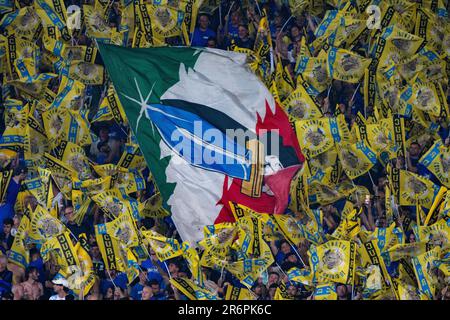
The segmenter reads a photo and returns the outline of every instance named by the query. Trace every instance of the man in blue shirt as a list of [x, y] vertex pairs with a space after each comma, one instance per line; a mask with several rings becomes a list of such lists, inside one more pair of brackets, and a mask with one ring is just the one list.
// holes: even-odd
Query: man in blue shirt
[[4, 203], [0, 204], [0, 229], [4, 228], [3, 227], [3, 222], [5, 218], [13, 218], [14, 214], [14, 206], [20, 189], [21, 183], [26, 178], [27, 174], [27, 168], [24, 166], [19, 166], [15, 171], [12, 179], [11, 179], [6, 191], [5, 199]]
[[133, 300], [141, 300], [142, 298], [142, 293], [143, 289], [147, 284], [147, 275], [148, 273], [146, 269], [142, 268], [141, 269], [139, 275], [139, 282], [134, 285], [131, 289], [130, 296]]
[[210, 23], [209, 16], [205, 14], [201, 14], [199, 17], [199, 26], [195, 28], [191, 44], [192, 47], [206, 47], [207, 45], [208, 39], [211, 37], [216, 37], [216, 33], [212, 30], [209, 27]]

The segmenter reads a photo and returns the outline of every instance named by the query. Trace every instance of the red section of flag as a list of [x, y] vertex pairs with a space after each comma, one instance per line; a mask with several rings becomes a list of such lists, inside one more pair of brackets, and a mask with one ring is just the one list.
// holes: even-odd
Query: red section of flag
[[301, 165], [298, 165], [283, 169], [272, 175], [268, 175], [264, 177], [264, 183], [270, 188], [274, 195], [276, 203], [273, 212], [276, 214], [283, 214], [286, 209], [288, 205], [290, 188], [290, 184], [293, 178], [298, 171], [301, 167]]
[[256, 131], [259, 136], [262, 129], [267, 131], [274, 130], [279, 130], [279, 136], [283, 138], [283, 145], [293, 147], [301, 164], [305, 161], [304, 155], [302, 154], [300, 146], [297, 138], [295, 132], [290, 124], [288, 116], [278, 103], [276, 103], [275, 112], [274, 114], [266, 100], [266, 113], [263, 121], [258, 113], [257, 120]]
[[[274, 195], [274, 197], [264, 192], [257, 198], [250, 197], [241, 193], [242, 180], [234, 178], [229, 189], [228, 186], [230, 177], [225, 177], [222, 197], [217, 205], [222, 205], [223, 207], [214, 223], [229, 222], [234, 222], [235, 220], [229, 205], [230, 201], [241, 204], [250, 208], [257, 212], [273, 214], [283, 214], [288, 204], [290, 185], [292, 179], [302, 165], [296, 165], [291, 167], [283, 169], [272, 175], [264, 177], [264, 182], [271, 190]], [[266, 100], [266, 113], [263, 121], [259, 115], [257, 115], [258, 119], [256, 129], [257, 134], [260, 135], [263, 131], [278, 130], [279, 135], [283, 138], [283, 145], [293, 147], [301, 164], [306, 160], [302, 153], [295, 133], [289, 122], [288, 116], [280, 106], [276, 103], [275, 113], [272, 112], [269, 105]]]

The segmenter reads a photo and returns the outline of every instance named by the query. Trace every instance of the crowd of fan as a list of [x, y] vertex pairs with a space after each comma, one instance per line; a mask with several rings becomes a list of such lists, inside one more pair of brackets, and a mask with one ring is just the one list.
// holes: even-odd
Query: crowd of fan
[[[163, 262], [158, 261], [153, 250], [149, 247], [150, 257], [140, 265], [139, 276], [129, 285], [125, 273], [106, 269], [95, 238], [94, 225], [104, 222], [103, 213], [97, 208], [87, 214], [80, 226], [73, 221], [73, 206], [61, 197], [56, 198], [60, 219], [76, 238], [84, 232], [87, 236], [92, 260], [98, 280], [85, 300], [160, 300], [185, 299], [187, 298], [169, 283], [170, 278], [190, 276], [189, 268], [183, 259], [177, 258]], [[22, 213], [13, 210], [22, 181], [26, 178], [26, 168], [20, 158], [18, 158], [10, 164], [10, 169], [14, 169], [14, 176], [8, 188], [6, 200], [0, 207], [2, 229], [0, 233], [0, 293], [3, 300], [30, 300], [49, 299], [53, 300], [78, 299], [63, 279], [53, 280], [58, 271], [53, 261], [44, 262], [37, 247], [29, 247], [30, 261], [28, 268], [24, 270], [13, 264], [8, 264], [7, 255], [20, 222]], [[243, 10], [239, 1], [222, 1], [220, 10], [215, 10], [213, 14], [199, 14], [198, 23], [192, 38], [191, 46], [227, 49], [233, 40], [239, 47], [252, 49], [259, 21], [258, 9], [253, 5], [249, 10]], [[305, 12], [286, 23], [291, 15], [287, 5], [280, 6], [274, 1], [260, 1], [260, 9], [267, 11], [270, 24], [270, 31], [275, 43], [276, 53], [293, 74], [301, 38], [306, 36], [310, 44], [314, 39], [314, 31], [321, 19]], [[274, 300], [275, 291], [283, 279], [286, 284], [288, 293], [296, 299], [313, 299], [312, 293], [299, 284], [291, 283], [287, 280], [286, 272], [293, 267], [303, 267], [303, 262], [308, 262], [307, 244], [294, 248], [286, 241], [272, 241], [270, 245], [276, 262], [259, 279], [251, 289], [258, 300]], [[123, 153], [129, 127], [106, 122], [94, 125], [93, 130], [98, 137], [86, 151], [92, 161], [99, 164], [117, 163]], [[364, 208], [361, 218], [363, 226], [371, 232], [377, 227], [387, 227], [384, 198], [386, 175], [382, 166], [378, 165], [372, 170], [377, 185], [373, 186], [366, 178], [356, 179], [355, 184], [366, 186], [374, 195], [369, 199], [361, 199], [355, 206]], [[318, 97], [325, 115], [332, 116], [336, 104], [344, 115], [350, 128], [358, 112], [364, 109], [363, 97], [355, 85], [334, 81], [331, 90]], [[429, 173], [417, 162], [432, 140], [431, 136], [429, 141], [422, 141], [411, 144], [406, 159], [394, 159], [394, 165], [424, 175]], [[228, 284], [243, 287], [229, 272], [202, 268], [207, 280], [205, 284], [222, 298]], [[171, 217], [157, 219], [145, 218], [139, 222], [138, 227], [153, 228], [168, 237], [179, 238]], [[325, 232], [331, 234], [340, 223], [339, 213], [344, 203], [339, 201], [331, 205], [323, 206]], [[90, 115], [95, 113], [104, 90], [100, 87], [93, 87], [86, 90], [93, 96]], [[336, 284], [337, 299], [350, 299], [352, 295], [352, 286]], [[110, 26], [118, 25], [121, 17], [118, 2], [114, 1], [109, 21]], [[447, 146], [450, 142], [448, 123], [442, 123], [440, 135]], [[397, 223], [407, 216], [414, 220], [415, 212], [400, 207], [400, 218]], [[81, 34], [76, 40], [79, 45], [89, 44], [92, 40]], [[151, 196], [154, 186], [148, 183], [147, 189], [141, 192]], [[414, 233], [408, 233], [406, 242], [415, 242]], [[450, 292], [443, 290], [437, 295], [448, 299]], [[36, 199], [29, 198], [29, 204], [36, 207]], [[353, 292], [353, 299], [361, 298], [360, 292]], [[59, 89], [56, 82], [53, 91]], [[219, 18], [219, 12], [223, 12], [222, 19]], [[143, 177], [148, 178], [148, 170]], [[176, 38], [172, 44], [178, 44]]]

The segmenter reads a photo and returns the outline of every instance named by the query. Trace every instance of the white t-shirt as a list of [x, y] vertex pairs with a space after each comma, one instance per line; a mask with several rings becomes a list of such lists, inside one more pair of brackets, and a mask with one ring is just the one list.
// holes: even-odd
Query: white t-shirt
[[51, 300], [66, 300], [65, 295], [63, 298], [59, 297], [57, 294], [52, 296], [48, 299]]

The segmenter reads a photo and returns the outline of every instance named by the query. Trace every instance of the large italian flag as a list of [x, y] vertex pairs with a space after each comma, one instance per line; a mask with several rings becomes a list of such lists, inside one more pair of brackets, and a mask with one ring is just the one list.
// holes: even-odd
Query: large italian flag
[[[100, 45], [100, 52], [127, 116], [131, 127], [163, 198], [164, 207], [171, 212], [173, 220], [183, 241], [190, 241], [192, 245], [203, 238], [203, 226], [234, 220], [229, 205], [230, 201], [245, 205], [258, 212], [283, 213], [287, 205], [290, 182], [303, 161], [298, 141], [285, 113], [275, 101], [265, 86], [246, 66], [246, 58], [244, 54], [219, 50], [172, 47], [146, 48], [128, 48], [109, 45]], [[240, 139], [243, 134], [246, 138]]]

